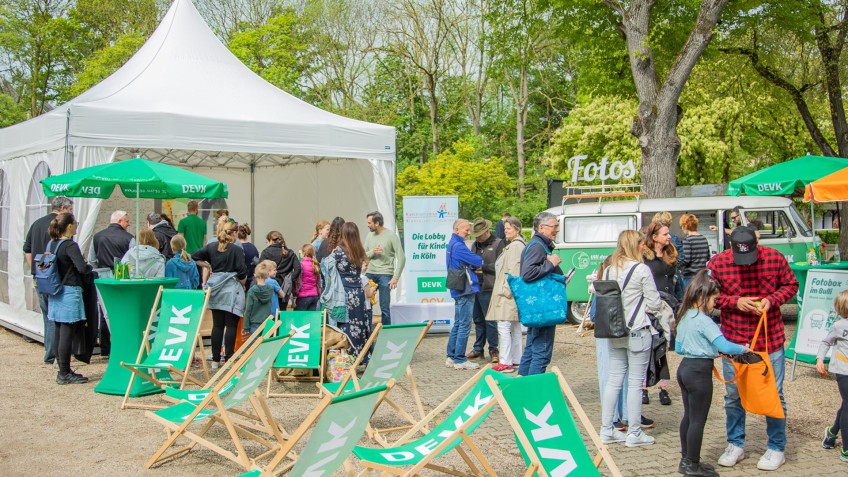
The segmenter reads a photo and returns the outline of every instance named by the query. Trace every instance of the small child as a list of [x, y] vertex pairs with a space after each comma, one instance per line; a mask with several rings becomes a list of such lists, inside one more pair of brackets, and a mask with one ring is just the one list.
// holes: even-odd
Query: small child
[[718, 284], [711, 278], [706, 270], [702, 270], [693, 277], [685, 292], [675, 330], [676, 336], [675, 350], [684, 357], [677, 369], [677, 380], [681, 390], [684, 412], [679, 431], [682, 457], [678, 467], [678, 472], [686, 476], [719, 476], [713, 467], [699, 461], [704, 429], [708, 416], [713, 394], [712, 370], [718, 353], [734, 355], [750, 351], [748, 347], [728, 342], [709, 314], [713, 309], [719, 292]]
[[297, 293], [295, 305], [295, 310], [318, 310], [318, 305], [320, 294], [320, 280], [321, 274], [319, 264], [315, 257], [315, 248], [310, 244], [304, 244], [301, 249], [302, 258], [301, 261], [301, 286]]
[[254, 272], [255, 283], [249, 290], [247, 295], [244, 319], [244, 330], [252, 334], [272, 313], [272, 303], [273, 289], [271, 285], [266, 284], [269, 277], [268, 268], [257, 266]]
[[276, 264], [274, 261], [265, 259], [256, 266], [259, 267], [263, 267], [267, 269], [269, 277], [266, 281], [266, 284], [272, 287], [273, 291], [272, 298], [272, 305], [271, 314], [276, 318], [279, 308], [279, 301], [283, 296], [279, 282], [276, 279]]
[[185, 250], [186, 244], [185, 237], [181, 234], [175, 234], [170, 241], [171, 248], [175, 255], [165, 264], [165, 277], [179, 278], [179, 282], [176, 286], [177, 289], [197, 289], [200, 283], [200, 277], [196, 264]]
[[825, 450], [835, 448], [837, 436], [841, 432], [842, 444], [840, 460], [848, 463], [848, 290], [844, 290], [834, 299], [834, 310], [842, 319], [833, 324], [818, 349], [816, 369], [824, 376], [828, 376], [824, 364], [824, 359], [830, 347], [834, 347], [833, 356], [830, 361], [829, 370], [835, 377], [842, 400], [841, 406], [837, 411], [835, 420], [833, 425], [826, 428], [822, 446]]

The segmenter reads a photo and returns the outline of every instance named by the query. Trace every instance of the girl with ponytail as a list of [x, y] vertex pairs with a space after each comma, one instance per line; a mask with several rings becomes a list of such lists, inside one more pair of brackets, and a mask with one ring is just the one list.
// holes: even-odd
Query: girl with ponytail
[[297, 298], [295, 310], [318, 310], [318, 303], [321, 292], [320, 281], [321, 274], [319, 264], [315, 257], [315, 248], [310, 244], [303, 244], [301, 251], [303, 257], [301, 261], [301, 287], [297, 294]]
[[177, 234], [170, 241], [171, 248], [175, 255], [165, 264], [165, 277], [179, 278], [179, 282], [176, 286], [177, 289], [197, 289], [200, 283], [200, 278], [196, 264], [189, 254], [185, 251], [186, 245], [186, 241], [183, 234]]

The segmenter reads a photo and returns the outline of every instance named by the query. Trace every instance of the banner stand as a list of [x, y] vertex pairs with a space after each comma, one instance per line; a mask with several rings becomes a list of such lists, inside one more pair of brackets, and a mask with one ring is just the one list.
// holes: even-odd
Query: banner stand
[[[831, 326], [839, 318], [833, 308], [833, 302], [835, 298], [848, 285], [848, 270], [820, 269], [810, 269], [807, 274], [802, 303], [799, 311], [797, 329], [786, 353], [793, 353], [790, 381], [794, 381], [798, 361], [814, 365], [820, 343], [827, 335]], [[829, 361], [829, 355], [824, 361]]]

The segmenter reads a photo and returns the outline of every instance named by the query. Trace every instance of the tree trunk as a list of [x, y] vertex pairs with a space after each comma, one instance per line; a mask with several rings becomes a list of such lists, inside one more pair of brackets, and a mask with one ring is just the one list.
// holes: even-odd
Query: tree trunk
[[431, 75], [427, 75], [426, 77], [429, 100], [431, 131], [431, 137], [433, 157], [434, 159], [439, 153], [439, 145], [437, 124], [438, 120], [438, 100], [436, 96], [436, 79]]
[[515, 98], [516, 108], [516, 152], [518, 168], [518, 174], [519, 198], [523, 199], [526, 192], [525, 176], [526, 168], [525, 145], [525, 133], [529, 104], [529, 90], [528, 85], [529, 81], [527, 69], [526, 65], [522, 65], [520, 74], [519, 85]]

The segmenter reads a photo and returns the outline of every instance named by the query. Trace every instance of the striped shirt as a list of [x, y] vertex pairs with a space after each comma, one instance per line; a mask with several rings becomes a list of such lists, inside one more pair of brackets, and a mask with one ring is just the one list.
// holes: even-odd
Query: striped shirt
[[683, 249], [684, 253], [680, 255], [684, 257], [679, 263], [682, 275], [686, 278], [691, 278], [701, 270], [705, 268], [710, 256], [709, 245], [706, 238], [702, 235], [686, 235], [683, 240]]

